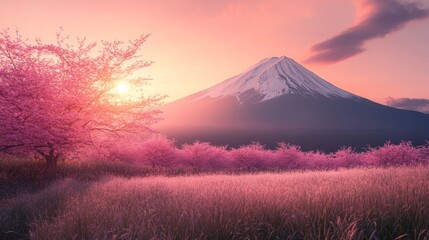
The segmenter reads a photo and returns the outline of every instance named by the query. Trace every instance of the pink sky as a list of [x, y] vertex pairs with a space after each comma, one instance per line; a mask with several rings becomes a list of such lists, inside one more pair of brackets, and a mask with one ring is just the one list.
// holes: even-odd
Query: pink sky
[[[170, 97], [165, 101], [171, 101], [211, 86], [227, 78], [240, 73], [263, 58], [286, 55], [302, 63], [312, 55], [310, 48], [316, 44], [331, 38], [357, 23], [365, 17], [363, 9], [359, 9], [358, 1], [394, 1], [392, 0], [307, 0], [295, 1], [273, 0], [219, 0], [215, 1], [191, 0], [126, 0], [122, 1], [106, 0], [85, 1], [47, 0], [32, 1], [16, 0], [0, 0], [0, 28], [19, 29], [23, 35], [31, 38], [40, 37], [46, 41], [51, 41], [61, 25], [71, 37], [85, 36], [90, 40], [126, 40], [135, 38], [141, 34], [152, 33], [143, 51], [147, 59], [156, 62], [146, 70], [148, 76], [154, 79], [147, 92], [167, 93]], [[366, 51], [342, 61], [325, 65], [304, 63], [303, 65], [333, 84], [346, 90], [378, 102], [385, 102], [387, 97], [429, 98], [429, 17], [421, 20], [409, 22], [402, 28], [386, 35], [366, 42], [364, 46]], [[428, 1], [416, 1], [423, 7], [429, 7]]]

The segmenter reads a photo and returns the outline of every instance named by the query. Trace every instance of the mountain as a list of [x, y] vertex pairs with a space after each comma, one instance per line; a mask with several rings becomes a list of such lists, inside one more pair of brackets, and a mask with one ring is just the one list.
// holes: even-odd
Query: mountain
[[193, 142], [197, 140], [232, 146], [247, 144], [253, 141], [258, 141], [270, 147], [274, 147], [277, 142], [281, 141], [299, 145], [305, 150], [317, 150], [332, 151], [344, 146], [352, 146], [359, 149], [369, 145], [379, 145], [388, 140], [395, 142], [402, 140], [409, 140], [417, 144], [423, 144], [429, 137], [429, 115], [413, 111], [401, 110], [376, 103], [341, 89], [331, 84], [288, 57], [273, 57], [261, 61], [241, 74], [226, 80], [210, 88], [162, 106], [164, 121], [158, 124], [157, 129], [181, 143]]
[[210, 97], [214, 98], [228, 96], [236, 96], [240, 103], [248, 101], [249, 93], [253, 96], [252, 100], [264, 101], [285, 95], [311, 95], [315, 97], [321, 96], [328, 97], [336, 97], [351, 98], [358, 97], [339, 88], [322, 79], [293, 60], [284, 56], [279, 58], [275, 57], [263, 60], [242, 74], [231, 78], [223, 82], [204, 91], [204, 94], [198, 98]]

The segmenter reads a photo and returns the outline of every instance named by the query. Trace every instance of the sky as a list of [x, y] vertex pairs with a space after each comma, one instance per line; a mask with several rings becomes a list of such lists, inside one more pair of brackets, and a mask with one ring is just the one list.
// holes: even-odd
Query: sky
[[[47, 42], [52, 41], [61, 26], [69, 37], [87, 37], [89, 41], [110, 40], [133, 40], [143, 33], [151, 35], [143, 47], [143, 57], [155, 63], [144, 71], [152, 80], [147, 93], [159, 93], [168, 95], [164, 102], [172, 101], [204, 89], [240, 73], [264, 58], [278, 56], [288, 56], [338, 87], [380, 103], [399, 103], [405, 106], [408, 100], [429, 98], [429, 4], [427, 0], [272, 0], [124, 0], [120, 1], [112, 0], [0, 0], [0, 29], [18, 30], [30, 39], [38, 37]], [[418, 101], [429, 105], [428, 101]]]

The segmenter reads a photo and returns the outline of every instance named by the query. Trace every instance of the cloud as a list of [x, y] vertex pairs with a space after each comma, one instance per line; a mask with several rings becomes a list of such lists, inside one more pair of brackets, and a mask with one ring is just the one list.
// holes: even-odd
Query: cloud
[[421, 112], [429, 114], [429, 99], [422, 99], [402, 98], [388, 98], [386, 102], [387, 105], [393, 107], [403, 109], [412, 110]]
[[319, 43], [311, 47], [312, 55], [305, 61], [308, 63], [335, 63], [346, 59], [365, 51], [364, 45], [366, 41], [376, 38], [382, 38], [388, 34], [399, 30], [405, 26], [405, 24], [411, 21], [425, 18], [429, 16], [429, 10], [421, 7], [416, 3], [402, 3], [398, 0], [357, 0], [359, 17], [356, 24], [337, 35], [329, 39]]

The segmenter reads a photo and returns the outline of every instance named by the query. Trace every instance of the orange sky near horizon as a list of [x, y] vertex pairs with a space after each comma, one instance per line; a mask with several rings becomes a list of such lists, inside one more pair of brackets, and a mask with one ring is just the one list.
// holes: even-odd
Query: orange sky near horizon
[[[18, 29], [25, 36], [51, 41], [60, 27], [64, 27], [64, 33], [73, 37], [87, 37], [90, 41], [107, 40], [124, 40], [133, 39], [142, 34], [152, 34], [148, 41], [144, 44], [143, 53], [146, 59], [156, 62], [145, 71], [153, 80], [148, 92], [166, 94], [170, 96], [164, 102], [168, 102], [204, 89], [235, 75], [240, 73], [263, 58], [286, 55], [301, 63], [310, 56], [310, 47], [339, 33], [354, 23], [357, 16], [356, 6], [352, 0], [311, 0], [293, 1], [271, 0], [219, 0], [215, 1], [185, 0], [178, 1], [172, 0], [128, 0], [120, 1], [108, 0], [76, 1], [56, 0], [0, 0], [0, 29]], [[365, 46], [367, 51], [346, 60], [331, 65], [302, 64], [307, 68], [331, 83], [348, 91], [381, 103], [388, 97], [429, 98], [429, 18], [408, 23], [403, 29], [370, 41]], [[428, 7], [429, 3], [418, 0], [423, 6]]]

